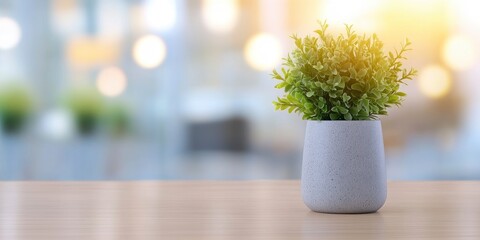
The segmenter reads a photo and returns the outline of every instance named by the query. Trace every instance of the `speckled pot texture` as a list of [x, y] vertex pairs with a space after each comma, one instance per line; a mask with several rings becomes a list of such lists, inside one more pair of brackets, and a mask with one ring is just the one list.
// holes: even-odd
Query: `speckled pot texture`
[[368, 121], [311, 121], [307, 123], [304, 147], [302, 169], [302, 194], [305, 205], [315, 212], [332, 213], [366, 213], [375, 212], [381, 208], [385, 202], [387, 194], [386, 173], [384, 155], [384, 149], [381, 125], [380, 120], [370, 120]]

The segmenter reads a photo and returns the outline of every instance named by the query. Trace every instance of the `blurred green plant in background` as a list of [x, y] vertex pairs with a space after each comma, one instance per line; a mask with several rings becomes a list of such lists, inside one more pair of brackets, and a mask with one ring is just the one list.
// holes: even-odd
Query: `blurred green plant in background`
[[28, 118], [32, 115], [34, 104], [32, 95], [28, 88], [22, 85], [18, 84], [7, 84], [9, 85], [2, 86], [0, 92], [0, 111], [1, 125], [4, 132], [9, 135], [16, 134], [22, 131], [25, 127]]
[[108, 133], [113, 137], [119, 138], [124, 136], [128, 134], [131, 130], [131, 114], [129, 110], [126, 105], [119, 102], [114, 102], [116, 103], [111, 103], [107, 105], [105, 114], [104, 118]]
[[111, 137], [122, 137], [129, 133], [131, 129], [131, 113], [127, 105], [117, 100], [107, 100], [98, 93], [95, 89], [89, 88], [77, 88], [72, 90], [66, 95], [65, 104], [67, 109], [72, 115], [74, 120], [74, 124], [77, 131], [81, 136], [88, 136], [98, 131], [105, 130]]
[[67, 94], [65, 103], [67, 108], [72, 114], [74, 121], [75, 126], [78, 133], [83, 136], [87, 136], [92, 134], [98, 130], [101, 119], [101, 115], [104, 110], [104, 102], [101, 96], [94, 89], [86, 88], [79, 88], [72, 90]]

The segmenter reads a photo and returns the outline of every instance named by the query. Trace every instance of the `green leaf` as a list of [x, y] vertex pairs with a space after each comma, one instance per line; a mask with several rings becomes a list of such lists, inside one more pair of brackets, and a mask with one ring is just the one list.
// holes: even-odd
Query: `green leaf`
[[319, 97], [319, 99], [317, 103], [318, 108], [320, 108], [320, 109], [324, 107], [325, 105], [326, 107], [326, 101], [323, 97]]
[[331, 90], [331, 88], [328, 84], [324, 83], [321, 83], [321, 87], [323, 91], [327, 92]]
[[358, 114], [358, 116], [363, 117], [364, 118], [369, 116], [369, 112], [365, 110], [360, 110]]
[[345, 120], [352, 120], [353, 119], [351, 114], [349, 113], [347, 113], [343, 115]]
[[307, 101], [304, 105], [305, 108], [308, 109], [313, 109], [314, 107], [314, 105], [312, 103], [308, 102]]
[[334, 84], [336, 87], [339, 83], [340, 85], [341, 80], [341, 76], [340, 75], [336, 75], [333, 79], [334, 80]]
[[367, 69], [362, 69], [358, 72], [357, 77], [362, 78], [366, 75], [367, 71]]
[[391, 103], [398, 103], [400, 99], [401, 98], [397, 95], [391, 95], [390, 97], [389, 95], [389, 99], [388, 102]]
[[294, 37], [295, 41], [295, 45], [298, 47], [296, 48], [303, 49], [302, 40], [300, 38]]
[[357, 115], [359, 113], [360, 109], [358, 106], [355, 106], [350, 108], [350, 113], [354, 115]]
[[293, 85], [287, 84], [284, 89], [285, 92], [290, 92], [290, 91], [293, 87]]
[[279, 103], [275, 101], [272, 102], [275, 108], [275, 110], [279, 110]]
[[338, 110], [341, 114], [347, 114], [348, 113], [348, 109], [344, 108], [346, 107], [337, 106]]
[[350, 76], [351, 78], [355, 79], [357, 75], [357, 73], [355, 69], [356, 68], [351, 67], [349, 68]]
[[290, 106], [288, 110], [289, 113], [291, 113], [297, 108], [294, 106]]
[[336, 113], [330, 113], [329, 116], [331, 120], [338, 120], [340, 117], [340, 115]]
[[363, 100], [360, 100], [361, 108], [366, 111], [367, 115], [368, 115], [370, 110], [369, 105], [369, 100], [365, 99], [361, 99]]
[[280, 83], [275, 86], [275, 88], [279, 89], [284, 88], [287, 84], [287, 83], [283, 81], [283, 82]]
[[273, 78], [278, 80], [282, 80], [283, 81], [284, 80], [278, 72], [274, 69], [272, 75]]
[[306, 96], [308, 97], [312, 97], [314, 94], [314, 92], [312, 91], [308, 91], [310, 92], [307, 92]]
[[298, 91], [294, 93], [294, 95], [295, 99], [299, 100], [299, 101], [303, 99], [303, 95], [299, 92]]
[[290, 84], [294, 83], [295, 81], [293, 77], [294, 76], [290, 76], [286, 77], [285, 81]]
[[316, 64], [314, 68], [319, 71], [320, 71], [325, 67], [319, 62], [318, 61], [317, 66]]
[[288, 98], [286, 99], [292, 103], [298, 103], [299, 102], [293, 95], [289, 94], [286, 96]]
[[354, 90], [362, 91], [363, 89], [362, 85], [359, 83], [354, 83], [356, 84], [352, 84], [351, 89]]

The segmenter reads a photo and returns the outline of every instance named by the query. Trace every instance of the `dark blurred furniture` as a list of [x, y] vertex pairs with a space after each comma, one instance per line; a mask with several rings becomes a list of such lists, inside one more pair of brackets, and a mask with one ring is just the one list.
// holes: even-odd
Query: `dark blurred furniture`
[[188, 123], [187, 128], [188, 139], [187, 142], [187, 149], [190, 151], [223, 151], [242, 152], [248, 150], [249, 136], [249, 129], [247, 119], [240, 117], [233, 117], [225, 119], [212, 121], [192, 122]]

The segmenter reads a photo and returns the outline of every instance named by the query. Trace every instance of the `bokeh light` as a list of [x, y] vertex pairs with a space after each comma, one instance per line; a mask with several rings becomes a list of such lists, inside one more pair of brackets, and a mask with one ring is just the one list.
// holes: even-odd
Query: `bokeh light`
[[174, 25], [176, 21], [176, 6], [174, 0], [147, 0], [143, 8], [143, 14], [146, 27], [151, 30], [158, 31], [165, 31], [171, 29]]
[[204, 22], [208, 29], [214, 32], [227, 32], [233, 29], [237, 21], [238, 15], [238, 0], [204, 0], [202, 8], [202, 15]]
[[98, 75], [96, 84], [99, 92], [106, 96], [110, 97], [114, 97], [120, 95], [125, 91], [127, 84], [127, 80], [125, 75], [121, 69], [116, 67], [109, 67], [102, 70]]
[[41, 116], [40, 123], [40, 132], [46, 137], [50, 139], [57, 140], [63, 140], [73, 136], [74, 131], [73, 120], [72, 116], [67, 111], [59, 109], [51, 110], [46, 112]]
[[448, 0], [448, 6], [453, 12], [453, 17], [451, 20], [455, 21], [459, 24], [463, 26], [467, 26], [476, 28], [480, 28], [480, 18], [478, 15], [478, 11], [480, 8], [480, 2], [472, 0]]
[[0, 20], [0, 49], [4, 49], [4, 50], [13, 48], [17, 45], [20, 40], [21, 36], [21, 31], [19, 26], [16, 21], [10, 18], [5, 17], [1, 17]]
[[451, 88], [452, 82], [450, 74], [446, 69], [438, 65], [430, 65], [421, 70], [418, 81], [419, 87], [421, 92], [428, 97], [435, 99], [440, 98], [448, 94]]
[[80, 36], [72, 39], [68, 42], [66, 46], [66, 50], [67, 58], [71, 64], [75, 67], [86, 68], [99, 65], [110, 64], [118, 59], [120, 54], [118, 42], [110, 39], [92, 37], [88, 36]]
[[442, 55], [443, 59], [448, 66], [454, 70], [460, 71], [469, 69], [475, 64], [478, 59], [478, 55], [479, 55], [477, 46], [474, 41], [470, 38], [460, 35], [455, 35], [448, 38], [443, 46], [443, 50]]
[[280, 41], [274, 36], [270, 34], [266, 33], [261, 33], [256, 35], [255, 35], [248, 40], [244, 50], [244, 55], [247, 62], [252, 68], [256, 69], [261, 71], [270, 70], [280, 63], [282, 51], [282, 47]]
[[162, 39], [154, 35], [148, 35], [143, 37], [142, 37], [135, 42], [133, 49], [133, 58], [137, 64], [144, 68], [154, 68], [160, 65], [164, 60], [166, 56], [167, 52], [165, 44]]

